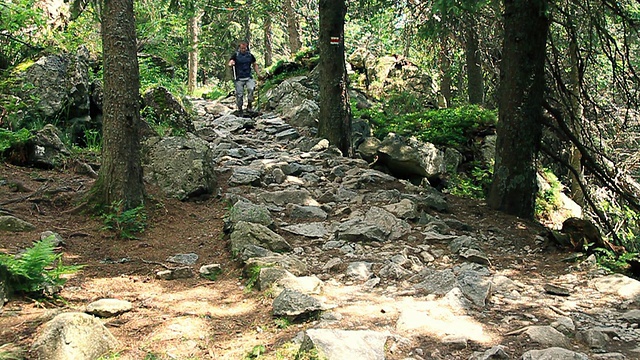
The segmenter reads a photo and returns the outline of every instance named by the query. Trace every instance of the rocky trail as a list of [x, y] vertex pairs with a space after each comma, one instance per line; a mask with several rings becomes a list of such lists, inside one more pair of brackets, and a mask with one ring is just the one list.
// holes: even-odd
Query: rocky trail
[[[310, 136], [310, 129], [293, 127], [275, 113], [258, 114], [254, 117], [238, 117], [222, 104], [195, 99], [199, 117], [194, 124], [197, 135], [183, 141], [204, 141], [212, 152], [220, 190], [218, 196], [183, 202], [168, 200], [150, 218], [151, 228], [138, 240], [124, 242], [104, 236], [96, 219], [83, 219], [84, 224], [59, 225], [60, 216], [38, 212], [20, 202], [5, 206], [12, 213], [38, 222], [37, 231], [52, 230], [62, 235], [66, 260], [79, 253], [79, 262], [88, 266], [62, 290], [63, 303], [38, 305], [26, 300], [12, 300], [0, 312], [0, 342], [24, 348], [26, 358], [45, 358], [43, 354], [56, 352], [42, 343], [45, 326], [57, 315], [74, 311], [94, 313], [115, 341], [108, 345], [114, 359], [273, 359], [320, 354], [328, 359], [640, 359], [640, 281], [599, 270], [593, 258], [575, 260], [572, 254], [549, 245], [545, 229], [538, 224], [495, 212], [479, 201], [457, 198], [375, 170], [365, 160], [344, 158], [324, 141]], [[0, 233], [2, 249], [10, 251], [28, 244], [34, 234], [21, 234], [10, 242], [8, 233]], [[101, 299], [119, 299], [117, 310], [96, 310]], [[84, 188], [91, 180], [83, 179]]]

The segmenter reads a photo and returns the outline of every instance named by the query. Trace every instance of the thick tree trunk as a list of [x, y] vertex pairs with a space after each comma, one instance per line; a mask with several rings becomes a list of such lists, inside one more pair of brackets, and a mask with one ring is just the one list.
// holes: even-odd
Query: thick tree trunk
[[499, 120], [497, 126], [497, 139], [494, 175], [488, 201], [489, 206], [507, 213], [525, 218], [533, 218], [537, 188], [536, 176], [537, 172], [536, 163], [542, 132], [541, 120], [544, 91], [544, 78], [545, 48], [549, 23], [546, 16], [547, 0], [505, 0], [503, 56], [501, 66], [499, 104]]
[[466, 38], [465, 51], [467, 67], [468, 94], [469, 102], [471, 104], [483, 105], [484, 101], [484, 87], [482, 69], [482, 65], [477, 36], [477, 24], [473, 16], [468, 16], [466, 23]]
[[272, 15], [267, 13], [264, 18], [264, 59], [265, 65], [264, 63], [265, 68], [271, 66], [273, 61], [272, 32]]
[[284, 0], [284, 4], [287, 24], [287, 31], [289, 42], [291, 54], [296, 54], [301, 48], [301, 41], [298, 26], [299, 26], [297, 16], [295, 11], [293, 7], [293, 2], [296, 0]]
[[341, 150], [344, 156], [352, 156], [351, 135], [351, 118], [347, 84], [347, 77], [344, 53], [344, 20], [346, 12], [345, 0], [319, 0], [319, 22], [320, 26], [319, 41], [320, 59], [319, 63], [320, 79], [320, 106], [318, 130], [318, 136], [325, 138]]
[[187, 90], [189, 94], [193, 94], [197, 87], [197, 78], [198, 68], [199, 52], [198, 48], [199, 36], [199, 21], [201, 17], [201, 14], [194, 14], [194, 16], [190, 17], [188, 21], [187, 28], [189, 38], [188, 67], [188, 83]]
[[99, 176], [91, 191], [89, 202], [99, 206], [110, 206], [118, 203], [122, 210], [134, 209], [144, 203], [144, 189], [141, 162], [141, 147], [139, 139], [140, 118], [139, 97], [139, 71], [137, 57], [135, 25], [133, 7], [133, 0], [104, 0], [103, 5], [102, 36], [103, 43], [104, 73], [103, 137], [102, 160]]

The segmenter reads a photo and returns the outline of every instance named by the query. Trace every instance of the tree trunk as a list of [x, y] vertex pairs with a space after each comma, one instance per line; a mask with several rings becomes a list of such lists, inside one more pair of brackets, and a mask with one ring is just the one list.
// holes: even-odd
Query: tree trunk
[[450, 50], [449, 43], [449, 37], [446, 35], [441, 35], [439, 59], [440, 69], [440, 95], [438, 107], [443, 108], [447, 108], [451, 104], [452, 94], [451, 86], [452, 84], [452, 80], [450, 72], [451, 63], [449, 57]]
[[133, 7], [133, 0], [104, 0], [103, 5], [102, 34], [104, 66], [103, 144], [102, 151], [102, 161], [98, 178], [91, 190], [88, 201], [99, 206], [110, 206], [117, 203], [122, 211], [132, 209], [144, 204], [144, 188], [141, 163], [141, 147], [139, 139], [140, 118], [139, 91], [139, 71], [137, 57], [135, 25]]
[[344, 156], [352, 156], [351, 139], [351, 120], [350, 107], [347, 86], [347, 77], [344, 50], [344, 21], [346, 13], [346, 7], [345, 0], [319, 0], [319, 22], [320, 26], [319, 41], [320, 59], [319, 63], [320, 79], [319, 97], [320, 105], [318, 131], [318, 135], [329, 140], [330, 144], [334, 145], [341, 150]]
[[198, 69], [199, 51], [198, 47], [199, 37], [199, 21], [202, 15], [201, 13], [196, 13], [188, 19], [187, 30], [189, 39], [188, 66], [188, 83], [187, 90], [189, 94], [193, 94], [197, 87], [197, 77]]
[[545, 13], [547, 9], [547, 0], [505, 0], [503, 57], [501, 62], [499, 104], [499, 120], [497, 126], [496, 156], [493, 179], [487, 204], [494, 209], [525, 218], [533, 218], [534, 214], [537, 189], [536, 175], [537, 175], [536, 163], [542, 132], [541, 120], [544, 91], [544, 82], [545, 48], [549, 23]]
[[273, 61], [272, 32], [272, 14], [267, 13], [264, 18], [264, 59], [265, 65], [264, 63], [265, 68], [271, 66]]
[[404, 44], [403, 55], [406, 59], [410, 57], [410, 53], [413, 37], [413, 24], [414, 20], [413, 11], [410, 0], [407, 0], [406, 7], [404, 26], [403, 32], [404, 34]]
[[474, 13], [467, 17], [466, 26], [466, 38], [465, 51], [467, 67], [467, 84], [469, 103], [472, 104], [482, 105], [484, 102], [484, 87], [482, 69], [482, 65], [478, 42], [477, 31], [477, 25], [476, 21], [473, 17]]
[[[571, 112], [574, 116], [571, 116], [571, 128], [578, 139], [582, 140], [582, 136], [583, 132], [582, 127], [584, 110], [582, 104], [580, 93], [580, 75], [578, 53], [577, 34], [572, 32], [569, 40], [570, 78], [568, 86], [571, 93]], [[582, 155], [578, 148], [572, 144], [570, 148], [570, 163], [577, 173], [570, 172], [570, 191], [571, 199], [583, 208], [585, 204], [585, 195], [579, 183], [585, 184], [582, 167]]]
[[252, 8], [252, 0], [247, 0], [245, 5], [244, 22], [243, 26], [244, 26], [244, 39], [251, 47], [251, 20], [250, 11]]
[[298, 26], [299, 26], [297, 16], [295, 11], [293, 7], [293, 0], [284, 0], [284, 4], [287, 24], [287, 30], [290, 48], [291, 54], [296, 54], [301, 48], [301, 41]]

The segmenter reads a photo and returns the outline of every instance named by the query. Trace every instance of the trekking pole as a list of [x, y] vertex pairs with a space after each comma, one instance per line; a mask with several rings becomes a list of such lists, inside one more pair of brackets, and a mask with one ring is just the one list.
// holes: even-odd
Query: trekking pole
[[232, 67], [233, 71], [233, 80], [236, 81], [237, 79], [236, 70], [235, 63]]

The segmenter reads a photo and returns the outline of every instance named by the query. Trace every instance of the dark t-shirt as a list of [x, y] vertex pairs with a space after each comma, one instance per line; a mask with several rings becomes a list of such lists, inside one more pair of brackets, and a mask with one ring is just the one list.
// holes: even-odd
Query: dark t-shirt
[[235, 61], [235, 71], [236, 79], [244, 79], [252, 77], [251, 70], [251, 66], [256, 60], [255, 56], [248, 51], [247, 50], [244, 54], [238, 51], [232, 55], [231, 59]]

